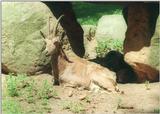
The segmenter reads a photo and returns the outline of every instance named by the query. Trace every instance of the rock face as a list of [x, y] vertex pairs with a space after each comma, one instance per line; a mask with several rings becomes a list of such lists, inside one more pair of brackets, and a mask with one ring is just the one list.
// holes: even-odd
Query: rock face
[[50, 57], [46, 57], [44, 53], [43, 52], [45, 45], [43, 38], [40, 34], [40, 30], [46, 34], [47, 36], [48, 32], [49, 24], [48, 25], [49, 16], [53, 18], [50, 18], [50, 28], [53, 28], [53, 25], [55, 25], [56, 21], [48, 7], [44, 4], [39, 2], [15, 2], [13, 3], [2, 3], [2, 14], [3, 12], [2, 19], [2, 28], [3, 26], [2, 35], [2, 62], [4, 66], [4, 68], [10, 70], [5, 72], [9, 72], [20, 73], [34, 74], [40, 72], [44, 72], [48, 70], [48, 65], [50, 61]]
[[136, 81], [137, 76], [136, 75], [133, 70], [133, 68], [124, 61], [124, 55], [121, 53], [117, 51], [111, 51], [107, 53], [104, 58], [98, 58], [90, 60], [91, 61], [95, 62], [103, 66], [108, 68], [110, 70], [115, 72], [116, 74], [116, 81], [119, 83], [135, 83]]
[[123, 47], [124, 49], [124, 53], [126, 53], [132, 51], [138, 51], [142, 49], [145, 45], [146, 47], [150, 46], [152, 35], [154, 34], [156, 21], [159, 13], [158, 10], [159, 12], [158, 4], [150, 3], [152, 4], [144, 3], [133, 3], [128, 6], [128, 10], [123, 12], [127, 12], [124, 16], [127, 22], [127, 29]]
[[99, 21], [98, 24], [96, 34], [95, 36], [98, 41], [102, 41], [108, 38], [115, 39], [124, 39], [125, 37], [125, 33], [127, 29], [127, 26], [124, 19], [122, 15], [104, 15], [106, 16], [102, 16]]
[[52, 3], [49, 1], [43, 1], [43, 3], [45, 3], [50, 9], [56, 18], [58, 18], [62, 15], [65, 15], [63, 19], [60, 22], [60, 23], [65, 31], [66, 31], [67, 36], [71, 47], [74, 53], [75, 54], [81, 57], [83, 57], [85, 53], [85, 51], [83, 41], [83, 31], [79, 23], [77, 22], [76, 17], [73, 10], [72, 5], [70, 2], [52, 2]]
[[143, 81], [147, 80], [151, 82], [154, 82], [159, 80], [159, 72], [160, 66], [159, 62], [160, 54], [159, 56], [160, 49], [159, 51], [160, 36], [159, 38], [160, 32], [160, 15], [157, 20], [155, 33], [154, 34], [151, 41], [151, 46], [147, 47], [143, 47], [140, 51], [132, 51], [125, 54], [125, 61], [130, 65], [131, 65], [137, 75], [138, 75], [137, 80], [139, 82], [145, 82]]
[[82, 26], [84, 33], [84, 37], [83, 35], [84, 40], [85, 54], [85, 58], [86, 56], [89, 60], [90, 59], [96, 58], [97, 55], [96, 50], [97, 44], [97, 40], [95, 38], [96, 26], [90, 25], [84, 25]]
[[[89, 59], [91, 59], [96, 58], [97, 54], [96, 52], [97, 42], [95, 38], [95, 36], [96, 26], [92, 25], [82, 25], [82, 28], [84, 32], [83, 38], [84, 42], [85, 53], [84, 58]], [[72, 48], [70, 44], [67, 36], [63, 38], [62, 41], [63, 45], [63, 49], [68, 56], [76, 56], [72, 49]]]

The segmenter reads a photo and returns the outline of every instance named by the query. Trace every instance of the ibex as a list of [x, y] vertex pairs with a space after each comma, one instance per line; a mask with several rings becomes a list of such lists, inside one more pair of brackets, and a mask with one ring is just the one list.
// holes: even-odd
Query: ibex
[[51, 62], [54, 78], [54, 84], [64, 84], [68, 86], [75, 87], [81, 87], [85, 89], [93, 90], [98, 88], [99, 89], [101, 88], [108, 91], [117, 91], [117, 84], [115, 80], [115, 73], [95, 63], [88, 61], [77, 56], [78, 57], [67, 57], [65, 53], [62, 48], [61, 38], [64, 36], [64, 32], [63, 31], [63, 35], [59, 36], [61, 37], [57, 36], [57, 27], [61, 18], [64, 17], [62, 16], [64, 15], [60, 16], [55, 27], [54, 32], [48, 36], [46, 37], [40, 30], [41, 35], [43, 36], [46, 43], [46, 49], [45, 47], [46, 55], [52, 56], [51, 57]]

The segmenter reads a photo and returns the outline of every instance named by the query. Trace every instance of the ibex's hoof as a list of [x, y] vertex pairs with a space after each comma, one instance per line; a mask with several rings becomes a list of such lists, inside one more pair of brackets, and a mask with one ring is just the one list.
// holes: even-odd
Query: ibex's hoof
[[59, 85], [59, 81], [54, 81], [54, 85]]

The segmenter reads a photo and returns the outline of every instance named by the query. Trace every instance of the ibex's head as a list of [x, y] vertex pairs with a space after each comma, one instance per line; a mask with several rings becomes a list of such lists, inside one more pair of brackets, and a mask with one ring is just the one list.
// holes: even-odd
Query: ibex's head
[[50, 25], [49, 28], [49, 33], [47, 37], [43, 32], [40, 31], [40, 33], [44, 39], [45, 43], [46, 43], [45, 52], [47, 56], [53, 55], [53, 54], [57, 52], [57, 51], [60, 47], [59, 48], [60, 44], [61, 37], [62, 39], [64, 36], [64, 31], [61, 36], [57, 36], [57, 32], [59, 32], [57, 30], [60, 19], [65, 15], [61, 15], [63, 16], [60, 16], [55, 27], [54, 32], [53, 30], [51, 34], [50, 31]]

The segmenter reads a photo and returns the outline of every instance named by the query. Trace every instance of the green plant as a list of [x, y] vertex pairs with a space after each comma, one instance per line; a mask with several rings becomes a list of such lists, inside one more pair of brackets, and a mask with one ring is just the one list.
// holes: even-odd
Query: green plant
[[43, 107], [44, 110], [49, 113], [51, 112], [51, 107], [50, 107], [47, 105]]
[[[19, 74], [16, 76], [9, 74], [6, 78], [7, 85], [6, 89], [8, 93], [3, 99], [8, 99], [9, 97], [12, 101], [12, 99], [16, 99], [13, 101], [18, 103], [16, 105], [16, 103], [14, 104], [18, 107], [20, 107], [21, 106], [17, 106], [22, 102], [26, 102], [27, 106], [27, 108], [24, 108], [23, 105], [21, 105], [23, 110], [23, 112], [35, 114], [50, 112], [51, 111], [51, 107], [49, 105], [49, 98], [56, 97], [58, 96], [57, 91], [53, 88], [52, 84], [51, 84], [46, 80], [41, 83], [37, 83], [35, 79], [30, 77], [26, 77], [28, 76], [24, 74]], [[8, 108], [4, 108], [4, 112], [8, 112], [7, 114], [23, 114], [18, 112], [19, 109], [15, 109], [15, 112], [17, 113], [9, 113], [9, 112], [13, 112], [12, 107], [16, 107], [15, 106], [11, 106], [11, 109], [9, 107], [7, 111], [5, 110]], [[15, 98], [14, 98], [14, 96], [18, 96]]]
[[154, 108], [154, 113], [160, 113], [160, 108], [156, 108], [155, 110]]
[[19, 95], [17, 87], [17, 83], [18, 85], [17, 81], [16, 77], [15, 77], [10, 74], [11, 75], [7, 76], [6, 80], [7, 86], [7, 92], [9, 96], [13, 97], [14, 96], [18, 96]]
[[46, 79], [43, 83], [43, 84], [39, 91], [39, 98], [44, 99], [48, 99], [55, 96], [58, 96], [57, 92], [53, 89], [52, 85], [49, 84], [47, 80]]
[[149, 81], [145, 81], [145, 86], [146, 90], [150, 90], [149, 83]]
[[36, 99], [35, 100], [36, 92], [37, 90], [36, 85], [34, 80], [30, 80], [30, 83], [29, 81], [28, 85], [26, 89], [26, 94], [25, 92], [26, 96], [26, 99], [28, 103], [34, 103]]
[[62, 105], [63, 107], [63, 109], [68, 109], [72, 112], [75, 113], [79, 113], [85, 110], [85, 108], [83, 104], [79, 102], [69, 101], [64, 101]]
[[91, 97], [87, 96], [84, 98], [84, 101], [90, 103], [91, 101]]
[[123, 40], [119, 39], [108, 39], [105, 41], [98, 42], [98, 46], [96, 48], [97, 56], [100, 57], [104, 57], [109, 51], [114, 50], [115, 50], [122, 53], [123, 49]]
[[20, 105], [17, 101], [9, 99], [6, 99], [2, 101], [2, 109], [4, 114], [23, 114], [22, 110]]
[[41, 104], [44, 106], [48, 105], [48, 99], [43, 99]]
[[27, 75], [25, 74], [19, 74], [16, 76], [12, 75], [14, 74], [9, 74], [9, 76], [8, 74], [6, 78], [7, 88], [7, 92], [9, 96], [14, 97], [15, 96], [19, 96], [20, 92], [19, 92], [21, 88], [22, 88], [27, 85], [24, 84], [26, 84], [25, 81], [26, 83]]

